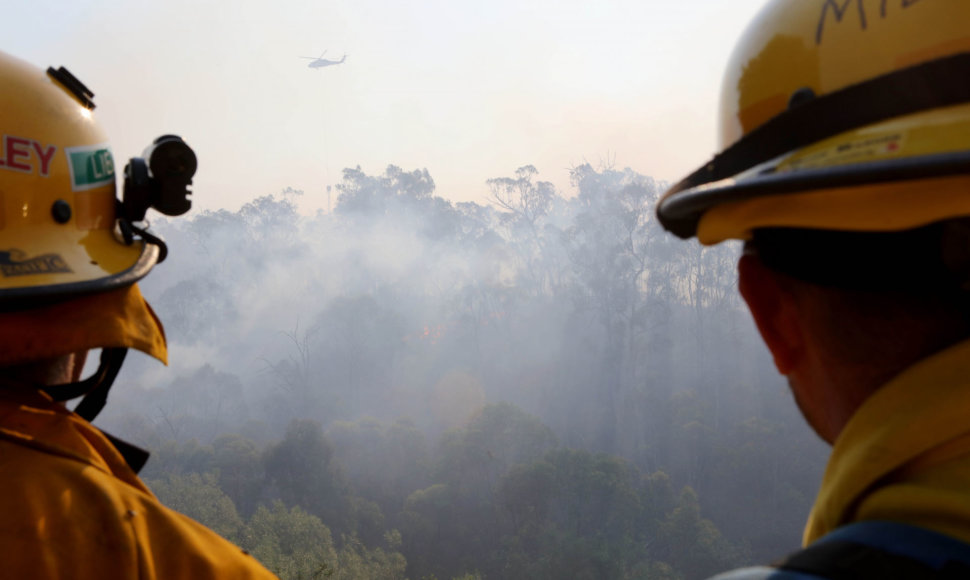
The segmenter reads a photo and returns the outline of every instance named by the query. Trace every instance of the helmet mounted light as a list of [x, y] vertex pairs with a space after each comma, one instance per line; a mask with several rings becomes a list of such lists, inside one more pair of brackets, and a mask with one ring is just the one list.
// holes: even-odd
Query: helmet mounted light
[[195, 153], [180, 137], [173, 135], [164, 135], [154, 140], [145, 150], [142, 157], [131, 158], [126, 167], [122, 203], [122, 217], [132, 222], [143, 221], [150, 206], [166, 216], [180, 216], [191, 209], [190, 191], [189, 187], [197, 168], [197, 159]]

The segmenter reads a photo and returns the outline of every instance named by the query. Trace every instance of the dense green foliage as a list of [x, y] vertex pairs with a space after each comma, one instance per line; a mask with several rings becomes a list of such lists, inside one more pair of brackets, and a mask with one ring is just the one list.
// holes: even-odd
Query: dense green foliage
[[[252, 513], [241, 516], [228, 490], [238, 490], [238, 474], [225, 466], [240, 466], [238, 448], [254, 449], [254, 442], [237, 435], [220, 437], [211, 445], [169, 445], [161, 455], [167, 472], [154, 468], [146, 472], [147, 481], [165, 504], [194, 518], [242, 546], [284, 578], [404, 578], [406, 571], [416, 577], [454, 577], [469, 573], [488, 578], [696, 578], [741, 562], [744, 554], [721, 535], [713, 523], [701, 516], [697, 494], [688, 486], [676, 493], [666, 473], [645, 474], [619, 457], [560, 447], [549, 429], [511, 404], [486, 405], [466, 426], [442, 434], [434, 461], [419, 463], [423, 486], [407, 493], [407, 487], [376, 494], [386, 507], [348, 491], [351, 487], [318, 423], [295, 419], [283, 440], [269, 445], [254, 455], [248, 493], [238, 496], [239, 505], [250, 505], [253, 495], [262, 499]], [[377, 456], [389, 456], [401, 450], [401, 425], [382, 427], [366, 420], [364, 425], [339, 425], [348, 452], [363, 445]], [[384, 473], [383, 481], [407, 474], [415, 466], [400, 464], [403, 473]], [[424, 448], [423, 437], [415, 432], [410, 444]], [[335, 544], [332, 530], [339, 530], [341, 540]], [[369, 489], [365, 475], [359, 488]]]
[[672, 239], [658, 228], [652, 213], [660, 186], [635, 172], [581, 166], [572, 169], [573, 196], [564, 197], [527, 165], [510, 177], [490, 180], [491, 204], [453, 203], [437, 196], [429, 173], [389, 167], [380, 177], [346, 169], [335, 212], [299, 215], [296, 191], [260, 198], [235, 211], [203, 212], [187, 220], [155, 224], [171, 244], [171, 257], [143, 287], [168, 329], [174, 369], [167, 375], [136, 361], [128, 367], [105, 415], [106, 429], [156, 452], [144, 475], [161, 499], [235, 541], [285, 578], [678, 578], [697, 579], [735, 565], [767, 561], [795, 548], [819, 477], [824, 451], [805, 428], [754, 332], [734, 290], [734, 246], [704, 249]]

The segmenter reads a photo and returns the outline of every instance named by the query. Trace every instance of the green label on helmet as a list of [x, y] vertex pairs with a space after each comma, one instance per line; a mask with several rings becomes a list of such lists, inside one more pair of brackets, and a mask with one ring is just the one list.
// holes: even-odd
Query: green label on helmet
[[105, 145], [77, 147], [66, 149], [71, 176], [72, 190], [79, 191], [91, 189], [108, 184], [113, 184], [115, 179], [114, 164], [113, 157], [109, 148]]

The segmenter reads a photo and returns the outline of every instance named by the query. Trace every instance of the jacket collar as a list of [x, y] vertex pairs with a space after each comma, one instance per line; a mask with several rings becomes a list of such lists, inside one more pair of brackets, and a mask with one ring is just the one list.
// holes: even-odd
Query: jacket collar
[[861, 503], [878, 488], [895, 482], [938, 460], [953, 459], [970, 451], [970, 341], [965, 341], [926, 358], [902, 372], [867, 399], [852, 417], [836, 441], [803, 537], [806, 545], [838, 527], [853, 520]]

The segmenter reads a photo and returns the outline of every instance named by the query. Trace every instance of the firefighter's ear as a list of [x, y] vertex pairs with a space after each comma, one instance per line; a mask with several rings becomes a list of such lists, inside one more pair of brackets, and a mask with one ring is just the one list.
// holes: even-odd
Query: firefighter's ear
[[795, 297], [785, 283], [781, 275], [767, 268], [756, 255], [745, 253], [738, 262], [739, 280], [739, 289], [752, 314], [756, 325], [765, 343], [771, 352], [777, 369], [783, 375], [789, 375], [796, 366], [804, 351], [803, 330]]

